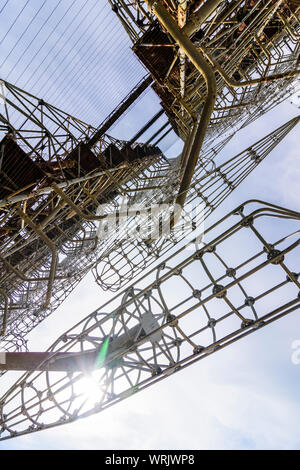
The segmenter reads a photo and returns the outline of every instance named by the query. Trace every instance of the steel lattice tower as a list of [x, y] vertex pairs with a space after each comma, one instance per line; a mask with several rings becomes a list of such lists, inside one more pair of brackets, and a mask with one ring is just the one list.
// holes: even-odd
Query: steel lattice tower
[[[299, 6], [296, 0], [287, 2], [268, 0], [207, 1], [147, 0], [125, 1], [109, 0], [112, 10], [121, 22], [133, 43], [133, 51], [149, 72], [131, 91], [103, 123], [96, 128], [5, 81], [0, 82], [5, 111], [0, 115], [1, 148], [0, 197], [1, 277], [0, 281], [1, 313], [0, 317], [1, 339], [0, 371], [22, 370], [27, 372], [0, 398], [0, 424], [4, 439], [63, 424], [100, 411], [198, 361], [299, 308], [299, 275], [293, 254], [299, 246], [298, 229], [300, 213], [269, 203], [256, 200], [246, 202], [209, 227], [202, 241], [202, 223], [270, 153], [299, 122], [300, 117], [294, 118], [223, 162], [221, 152], [235, 134], [297, 91], [299, 52]], [[117, 292], [113, 298], [60, 337], [47, 352], [28, 352], [25, 336], [58, 307], [84, 276], [91, 270], [102, 289]], [[161, 110], [132, 137], [126, 140], [116, 139], [106, 132], [150, 85], [161, 101]], [[158, 144], [172, 129], [184, 143], [181, 156], [167, 160]], [[92, 373], [99, 386], [99, 399], [91, 405], [80, 388], [81, 379]], [[169, 120], [144, 143], [140, 139], [163, 113]], [[273, 234], [268, 233], [267, 222], [271, 218], [275, 228]], [[176, 288], [179, 296], [174, 300], [169, 293]], [[269, 298], [276, 299], [276, 307], [269, 308]], [[195, 265], [201, 274], [200, 280], [194, 278]], [[231, 256], [237, 243], [241, 248], [236, 256]], [[253, 293], [253, 282], [264, 287]]]

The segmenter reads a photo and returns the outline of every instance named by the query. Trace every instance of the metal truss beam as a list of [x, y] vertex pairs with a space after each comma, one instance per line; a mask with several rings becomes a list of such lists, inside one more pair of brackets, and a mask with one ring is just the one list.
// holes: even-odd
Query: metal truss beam
[[[0, 420], [2, 435], [1, 439], [7, 439], [64, 424], [99, 412], [199, 361], [298, 309], [300, 305], [299, 292], [299, 273], [296, 266], [296, 252], [299, 248], [299, 212], [259, 201], [247, 201], [208, 229], [201, 247], [196, 239], [194, 245], [180, 249], [148, 274], [146, 278], [115, 297], [58, 338], [47, 353], [28, 354], [27, 364], [38, 369], [22, 376], [0, 399]], [[12, 365], [13, 355], [0, 354], [1, 367]], [[92, 383], [95, 388], [92, 395], [88, 395]]]

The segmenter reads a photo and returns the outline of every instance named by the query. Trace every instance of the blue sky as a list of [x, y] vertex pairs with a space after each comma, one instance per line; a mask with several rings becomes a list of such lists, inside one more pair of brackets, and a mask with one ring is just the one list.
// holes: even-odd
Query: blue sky
[[[251, 448], [264, 449], [298, 449], [300, 445], [299, 420], [300, 416], [299, 391], [300, 365], [292, 364], [292, 342], [300, 338], [299, 313], [294, 313], [225, 349], [100, 414], [73, 424], [0, 443], [0, 449], [243, 449]], [[28, 3], [20, 19], [5, 37], [13, 18], [26, 4], [26, 0], [10, 0], [0, 17], [2, 39], [1, 52], [1, 77], [21, 87], [26, 83], [29, 91], [95, 125], [100, 122], [146, 72], [132, 57], [125, 34], [114, 18], [112, 32], [105, 28], [111, 18], [111, 13], [105, 0], [89, 1], [77, 0], [69, 11], [71, 1], [48, 1], [24, 34], [9, 57], [9, 52], [44, 2], [32, 0]], [[299, 157], [299, 128], [295, 128], [292, 132], [221, 206], [206, 223], [206, 227], [246, 199], [257, 198], [294, 209], [298, 209], [300, 168]], [[102, 304], [109, 297], [93, 281], [92, 275], [88, 275], [57, 311], [29, 335], [30, 350], [46, 349], [60, 333]], [[224, 158], [232, 156], [299, 113], [296, 105], [286, 102], [235, 136], [224, 150]], [[145, 123], [158, 109], [158, 100], [150, 91], [112, 132], [118, 138], [130, 138], [141, 125], [140, 115]], [[166, 139], [162, 147], [170, 157], [177, 156], [181, 145], [173, 135]], [[40, 27], [57, 4], [57, 9], [31, 45]], [[9, 382], [8, 373], [0, 382], [1, 389]], [[66, 28], [69, 35], [60, 37]], [[92, 12], [83, 20], [90, 7]], [[65, 12], [65, 18], [57, 25]], [[43, 47], [43, 42], [51, 34]], [[93, 25], [86, 30], [88, 23]]]

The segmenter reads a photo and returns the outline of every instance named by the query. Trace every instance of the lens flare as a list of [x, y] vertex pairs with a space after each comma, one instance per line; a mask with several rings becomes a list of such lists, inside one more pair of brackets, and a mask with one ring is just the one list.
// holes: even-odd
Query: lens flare
[[107, 337], [104, 342], [99, 352], [95, 362], [95, 369], [98, 369], [102, 367], [105, 361], [107, 354], [108, 351], [109, 337]]
[[100, 385], [100, 384], [96, 379], [96, 378], [91, 375], [89, 376], [84, 376], [76, 386], [76, 391], [81, 394], [84, 400], [85, 404], [89, 407], [89, 406], [93, 406], [101, 398], [102, 392]]

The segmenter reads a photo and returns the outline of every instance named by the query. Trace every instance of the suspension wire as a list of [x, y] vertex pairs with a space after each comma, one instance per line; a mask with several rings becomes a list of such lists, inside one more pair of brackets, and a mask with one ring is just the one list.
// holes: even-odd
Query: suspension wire
[[[30, 0], [27, 0], [26, 4], [23, 7], [11, 25], [9, 29], [0, 42], [0, 46], [2, 45], [3, 41], [4, 41], [11, 30], [27, 6], [29, 4]], [[5, 5], [6, 7], [6, 4]]]
[[2, 8], [1, 8], [0, 13], [0, 15], [5, 8], [9, 2], [9, 0], [6, 0], [6, 2]]
[[[44, 0], [44, 1], [37, 11], [28, 24], [10, 51], [2, 62], [0, 66], [0, 67], [4, 67], [3, 66], [6, 61], [14, 51], [16, 47], [20, 42], [24, 35], [27, 31], [38, 15], [48, 0]], [[14, 69], [14, 67], [6, 76], [7, 78], [11, 74]], [[20, 62], [17, 60], [16, 64], [18, 64]]]

